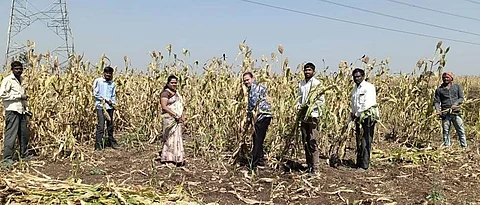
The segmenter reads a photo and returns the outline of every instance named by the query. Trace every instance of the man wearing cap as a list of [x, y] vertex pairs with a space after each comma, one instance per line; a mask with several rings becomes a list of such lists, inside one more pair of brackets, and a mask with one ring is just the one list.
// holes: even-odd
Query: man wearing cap
[[452, 122], [454, 126], [457, 134], [460, 140], [460, 144], [463, 148], [467, 147], [465, 132], [463, 121], [461, 117], [460, 106], [463, 102], [464, 95], [461, 86], [453, 82], [453, 72], [446, 72], [442, 74], [443, 84], [435, 90], [434, 103], [437, 115], [442, 119], [443, 133], [444, 146], [450, 146], [450, 129]]

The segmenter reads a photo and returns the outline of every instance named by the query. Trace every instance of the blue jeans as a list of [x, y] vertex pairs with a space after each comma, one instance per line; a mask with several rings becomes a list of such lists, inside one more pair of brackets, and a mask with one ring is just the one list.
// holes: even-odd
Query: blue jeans
[[463, 147], [467, 147], [465, 132], [463, 121], [461, 117], [457, 115], [447, 114], [446, 115], [442, 117], [443, 132], [444, 146], [449, 146], [451, 145], [450, 140], [450, 130], [452, 122], [455, 128], [456, 132], [459, 137], [460, 141], [460, 145]]

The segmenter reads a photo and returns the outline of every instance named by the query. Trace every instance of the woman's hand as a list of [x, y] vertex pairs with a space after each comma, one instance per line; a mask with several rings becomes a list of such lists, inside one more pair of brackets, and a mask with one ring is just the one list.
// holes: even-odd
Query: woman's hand
[[177, 122], [180, 122], [181, 118], [182, 117], [177, 114], [176, 115], [175, 113], [174, 118]]

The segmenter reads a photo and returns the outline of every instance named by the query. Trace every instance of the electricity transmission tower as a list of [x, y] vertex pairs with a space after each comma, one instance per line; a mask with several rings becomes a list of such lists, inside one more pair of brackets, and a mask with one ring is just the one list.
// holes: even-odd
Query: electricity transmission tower
[[11, 59], [12, 58], [27, 52], [26, 40], [21, 40], [19, 36], [25, 29], [37, 22], [42, 23], [50, 30], [57, 36], [55, 43], [57, 45], [52, 45], [50, 50], [51, 56], [58, 56], [60, 63], [67, 61], [70, 55], [74, 54], [74, 44], [72, 31], [71, 31], [67, 8], [66, 0], [49, 0], [54, 1], [41, 10], [31, 3], [39, 3], [39, 0], [12, 0], [10, 17], [8, 29], [7, 43], [5, 57], [5, 63], [7, 66]]

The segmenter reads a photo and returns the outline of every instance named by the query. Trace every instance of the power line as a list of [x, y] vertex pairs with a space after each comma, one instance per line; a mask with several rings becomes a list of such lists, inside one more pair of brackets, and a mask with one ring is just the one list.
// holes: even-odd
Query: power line
[[471, 35], [480, 36], [480, 34], [462, 30], [450, 28], [433, 24], [422, 22], [414, 20], [396, 16], [391, 15], [373, 11], [343, 4], [326, 0], [316, 0], [319, 1], [336, 5], [352, 9], [361, 11], [378, 15], [392, 18], [396, 19], [410, 22], [428, 26], [434, 27], [446, 30], [453, 31], [461, 33], [469, 34]]
[[406, 31], [378, 26], [352, 21], [344, 20], [336, 18], [306, 12], [277, 6], [258, 2], [249, 0], [239, 0], [241, 1], [266, 7], [272, 8], [280, 10], [287, 11], [291, 12], [305, 15], [310, 16], [327, 19], [340, 22], [352, 24], [357, 25], [384, 30], [401, 33], [430, 38], [444, 40], [461, 43], [480, 46], [480, 43], [473, 42], [461, 40], [442, 37], [425, 34], [418, 33], [414, 32]]
[[480, 4], [480, 2], [472, 0], [463, 0], [465, 1], [477, 4]]
[[416, 5], [403, 2], [395, 0], [385, 0], [395, 3], [400, 4], [425, 10], [439, 13], [456, 17], [467, 19], [471, 20], [478, 21], [480, 22], [480, 19], [466, 16], [461, 15], [447, 12], [433, 9]]

